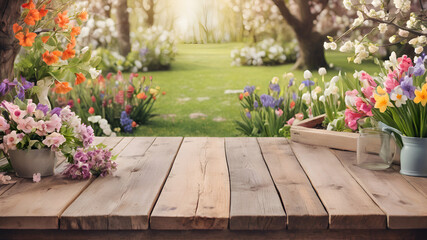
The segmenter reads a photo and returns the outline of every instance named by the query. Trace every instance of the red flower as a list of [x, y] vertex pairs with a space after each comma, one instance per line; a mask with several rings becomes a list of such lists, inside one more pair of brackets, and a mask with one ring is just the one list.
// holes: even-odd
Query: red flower
[[92, 107], [90, 107], [88, 111], [89, 114], [94, 114], [95, 112], [94, 108]]
[[163, 90], [162, 95], [166, 95], [166, 92], [164, 91]]
[[155, 101], [156, 100], [156, 96], [154, 96], [151, 98]]
[[95, 103], [96, 101], [96, 100], [95, 96], [91, 96], [91, 101]]
[[132, 106], [130, 105], [126, 105], [125, 107], [125, 111], [129, 116], [132, 110]]
[[115, 97], [115, 101], [120, 104], [124, 104], [124, 91], [122, 90], [120, 90]]
[[74, 101], [71, 99], [69, 100], [67, 105], [71, 107], [69, 108], [73, 108], [74, 106]]
[[78, 97], [77, 101], [80, 105], [81, 102], [80, 97], [79, 99]]
[[110, 74], [109, 72], [106, 77], [109, 81], [111, 79], [112, 75], [111, 71]]
[[239, 100], [242, 100], [243, 99], [243, 95], [242, 92], [239, 96]]
[[131, 85], [128, 86], [127, 94], [127, 98], [132, 98], [133, 93], [135, 89], [133, 89], [135, 88]]
[[291, 101], [290, 106], [290, 107], [292, 110], [295, 106], [295, 102], [293, 101]]
[[136, 122], [134, 120], [132, 123], [132, 127], [134, 128], [138, 126]]

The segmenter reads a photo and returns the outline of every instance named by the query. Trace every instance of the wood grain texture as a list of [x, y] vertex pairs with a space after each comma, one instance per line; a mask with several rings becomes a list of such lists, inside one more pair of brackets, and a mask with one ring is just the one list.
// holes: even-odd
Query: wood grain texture
[[226, 152], [229, 169], [231, 190], [230, 225], [230, 229], [235, 230], [277, 230], [286, 228], [286, 215], [275, 187], [263, 158], [258, 144], [256, 138], [226, 138]]
[[[31, 179], [20, 179], [18, 184], [16, 184], [6, 192], [0, 196], [0, 229], [57, 229], [59, 226], [58, 221], [58, 217], [71, 202], [91, 183], [93, 179], [85, 180], [71, 180], [66, 178], [60, 174], [65, 167], [67, 163], [64, 162], [55, 169], [55, 175], [43, 178], [39, 183], [33, 183]], [[108, 144], [109, 147], [114, 147], [122, 138], [118, 138]], [[102, 142], [105, 139], [98, 139]]]
[[329, 215], [329, 227], [332, 229], [380, 229], [386, 227], [386, 216], [347, 171], [338, 159], [328, 148], [313, 146], [292, 142], [291, 146], [298, 160], [305, 171]]
[[286, 139], [282, 138], [257, 138], [264, 158], [277, 189], [280, 195], [286, 212], [288, 229], [327, 229], [329, 220], [328, 215], [312, 186], [305, 173], [301, 167]]
[[[404, 175], [401, 176], [403, 177], [413, 186], [421, 193], [426, 197], [427, 197], [427, 178], [423, 177], [416, 177]], [[398, 165], [392, 165], [393, 169], [397, 170], [395, 171], [400, 171], [400, 166]]]
[[223, 138], [185, 138], [174, 163], [173, 167], [157, 202], [150, 219], [150, 229], [171, 229], [175, 230], [198, 229], [227, 229], [229, 218], [229, 211], [230, 193], [228, 171], [225, 153]]
[[423, 228], [427, 228], [427, 198], [410, 184], [401, 174], [392, 169], [390, 169], [383, 171], [373, 171], [364, 169], [354, 165], [356, 162], [356, 153], [340, 151], [335, 150], [334, 152], [343, 164], [353, 176], [378, 205], [386, 214], [388, 219], [388, 227], [392, 229], [402, 229]]
[[132, 184], [131, 180], [133, 172], [139, 172], [141, 168], [141, 162], [147, 150], [156, 139], [152, 137], [142, 137], [140, 138], [125, 138], [121, 141], [126, 144], [122, 144], [123, 149], [116, 160], [118, 164], [118, 168], [114, 175], [107, 176], [103, 178], [98, 178], [68, 207], [61, 216], [61, 229], [73, 229], [92, 230], [97, 229], [101, 230], [109, 227], [108, 217], [120, 204], [121, 199], [125, 196]]

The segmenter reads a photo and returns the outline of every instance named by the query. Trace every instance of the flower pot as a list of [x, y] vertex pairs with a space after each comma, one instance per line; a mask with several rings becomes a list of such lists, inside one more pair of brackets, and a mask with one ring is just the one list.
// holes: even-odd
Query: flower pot
[[10, 150], [8, 153], [10, 157], [10, 162], [15, 172], [18, 177], [28, 178], [32, 178], [34, 173], [39, 173], [43, 176], [49, 176], [54, 174], [54, 170], [56, 159], [55, 153], [49, 148], [42, 148], [44, 149], [20, 150]]
[[400, 173], [405, 175], [423, 177], [427, 177], [427, 138], [423, 138], [411, 137], [402, 136], [403, 146], [401, 150], [401, 168]]

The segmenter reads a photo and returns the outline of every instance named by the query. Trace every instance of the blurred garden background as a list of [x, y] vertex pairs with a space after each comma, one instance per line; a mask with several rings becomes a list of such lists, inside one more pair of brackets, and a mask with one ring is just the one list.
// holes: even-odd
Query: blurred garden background
[[[24, 48], [13, 51], [16, 56], [3, 60], [1, 71], [3, 80], [19, 75], [34, 84], [33, 92], [40, 96], [44, 84], [37, 84], [40, 79], [53, 78], [48, 98], [53, 108], [68, 106], [79, 115], [86, 124], [92, 125], [97, 135], [172, 136], [286, 136], [285, 125], [293, 125], [289, 120], [307, 118], [328, 112], [328, 105], [336, 105], [334, 112], [343, 111], [326, 121], [326, 126], [336, 119], [342, 121], [342, 127], [335, 121], [333, 128], [344, 130], [345, 92], [357, 86], [351, 85], [366, 72], [373, 76], [382, 73], [380, 62], [388, 58], [393, 51], [399, 56], [406, 54], [411, 57], [424, 52], [425, 38], [413, 38], [417, 31], [397, 33], [398, 27], [382, 29], [374, 19], [390, 12], [400, 14], [396, 21], [413, 21], [399, 13], [418, 12], [425, 14], [425, 4], [420, 1], [403, 0], [399, 3], [388, 1], [368, 0], [365, 7], [358, 1], [344, 0], [152, 0], [108, 0], [44, 1], [33, 1], [38, 15], [31, 15], [34, 8], [14, 4], [16, 8], [23, 9], [21, 22], [13, 26], [12, 40], [18, 39]], [[25, 45], [28, 34], [20, 36], [23, 23], [33, 26], [36, 35], [34, 45]], [[40, 19], [46, 5], [56, 25], [43, 25], [42, 21], [32, 24], [28, 16]], [[412, 28], [425, 32], [425, 19], [420, 22], [415, 18]], [[273, 103], [270, 110], [261, 111], [259, 107], [268, 107], [269, 95]], [[61, 27], [65, 34], [63, 39], [54, 37]], [[63, 53], [55, 58], [54, 50], [59, 47]], [[38, 71], [47, 64], [46, 74]], [[353, 77], [349, 84], [341, 78]], [[330, 82], [335, 75], [341, 79]], [[338, 47], [335, 41], [345, 43]], [[368, 35], [372, 42], [365, 42]], [[412, 38], [418, 41], [408, 42]]]

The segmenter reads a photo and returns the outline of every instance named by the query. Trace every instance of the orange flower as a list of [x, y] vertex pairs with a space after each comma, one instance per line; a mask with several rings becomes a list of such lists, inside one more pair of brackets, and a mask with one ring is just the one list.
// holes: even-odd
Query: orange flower
[[75, 55], [75, 50], [71, 48], [70, 49], [70, 44], [68, 44], [67, 48], [64, 52], [63, 50], [62, 57], [61, 56], [62, 60], [66, 60], [70, 58], [73, 58]]
[[60, 82], [56, 80], [55, 81], [55, 92], [59, 94], [63, 94], [67, 93], [72, 90], [72, 87], [70, 87], [68, 82]]
[[94, 108], [92, 107], [90, 107], [88, 111], [90, 114], [94, 114], [95, 112]]
[[76, 45], [76, 39], [73, 35], [70, 40], [70, 44], [67, 45], [67, 48], [74, 48]]
[[138, 96], [135, 96], [139, 99], [145, 100], [147, 97], [145, 94], [145, 93], [142, 92], [136, 95]]
[[291, 101], [290, 106], [290, 107], [292, 110], [295, 106], [295, 102], [293, 101]]
[[24, 22], [28, 25], [35, 25], [36, 21], [40, 20], [41, 19], [40, 16], [39, 11], [36, 9], [30, 9], [28, 13], [24, 20]]
[[19, 25], [16, 23], [13, 25], [13, 32], [15, 33], [21, 31], [23, 28]]
[[78, 26], [74, 27], [73, 26], [71, 31], [70, 34], [72, 37], [76, 37], [75, 36], [80, 34], [80, 27]]
[[83, 21], [86, 21], [87, 19], [88, 14], [87, 13], [86, 11], [82, 11], [82, 12], [78, 14], [78, 18]]
[[133, 128], [137, 127], [138, 126], [136, 122], [134, 120], [131, 125]]
[[50, 37], [51, 36], [44, 36], [42, 37], [41, 38], [42, 42], [45, 43], [47, 42]]
[[33, 45], [35, 37], [37, 36], [37, 34], [32, 32], [30, 34], [28, 29], [26, 29], [26, 33], [24, 35], [24, 32], [20, 32], [15, 35], [15, 39], [16, 37], [20, 42], [18, 43], [22, 46], [24, 46], [31, 47]]
[[31, 0], [27, 3], [22, 4], [22, 8], [30, 9], [34, 9], [35, 7], [35, 5], [32, 0]]
[[59, 59], [58, 57], [62, 55], [63, 54], [59, 51], [54, 51], [51, 53], [49, 53], [46, 49], [46, 51], [42, 56], [44, 62], [48, 65], [50, 65], [56, 63]]
[[58, 13], [56, 18], [54, 20], [57, 25], [58, 23], [58, 26], [64, 29], [68, 27], [69, 19], [67, 16], [67, 11], [65, 11], [61, 13]]
[[37, 11], [39, 11], [40, 19], [47, 15], [48, 11], [48, 10], [45, 9], [46, 5], [44, 5]]
[[85, 76], [81, 73], [75, 73], [76, 77], [75, 82], [76, 85], [78, 85], [82, 83], [86, 80]]

